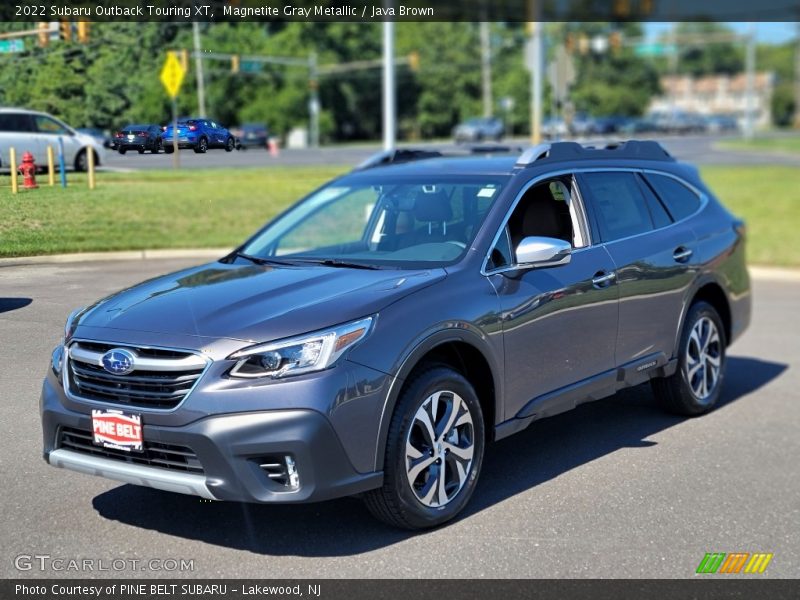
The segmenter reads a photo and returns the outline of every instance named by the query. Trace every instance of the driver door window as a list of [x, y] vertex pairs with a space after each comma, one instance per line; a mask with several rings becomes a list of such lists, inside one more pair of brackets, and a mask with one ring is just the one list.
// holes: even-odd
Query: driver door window
[[523, 238], [532, 236], [556, 238], [567, 241], [576, 249], [587, 245], [588, 237], [582, 210], [577, 200], [577, 193], [571, 177], [567, 176], [540, 182], [527, 190], [514, 210], [490, 254], [487, 264], [487, 271], [503, 268], [513, 265], [515, 261], [514, 250]]

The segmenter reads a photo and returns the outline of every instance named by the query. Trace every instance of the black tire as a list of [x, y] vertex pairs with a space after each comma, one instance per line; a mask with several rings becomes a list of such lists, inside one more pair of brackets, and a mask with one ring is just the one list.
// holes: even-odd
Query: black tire
[[158, 154], [162, 148], [163, 143], [161, 139], [162, 138], [159, 138], [154, 142], [153, 147], [151, 150], [152, 154]]
[[[88, 171], [88, 166], [87, 149], [83, 149], [78, 152], [75, 159], [74, 166], [75, 171], [82, 172]], [[92, 150], [94, 153], [94, 163], [95, 167], [100, 166], [100, 162], [97, 153]]]
[[140, 155], [145, 153], [145, 149], [144, 148], [141, 148], [137, 149], [137, 150]]
[[198, 141], [194, 148], [194, 152], [199, 154], [206, 153], [208, 148], [208, 142], [205, 137], [201, 137]]
[[[469, 501], [474, 490], [481, 468], [485, 441], [484, 424], [480, 403], [472, 386], [461, 374], [445, 366], [430, 366], [411, 376], [396, 406], [389, 429], [384, 464], [384, 483], [380, 488], [366, 492], [364, 499], [367, 507], [375, 517], [394, 527], [415, 530], [438, 526], [454, 518]], [[447, 391], [459, 396], [471, 419], [468, 430], [460, 432], [458, 437], [472, 443], [473, 455], [464, 481], [451, 498], [440, 506], [426, 506], [412, 488], [407, 475], [406, 443], [411, 437], [417, 413], [436, 391]], [[444, 454], [444, 474], [454, 476], [452, 454]], [[443, 418], [435, 422], [440, 430], [444, 420], [444, 413]], [[428, 469], [425, 477], [430, 479], [432, 470]], [[443, 448], [440, 442], [438, 452]], [[434, 456], [432, 448], [429, 456]]]
[[[723, 325], [718, 313], [712, 305], [701, 301], [692, 305], [687, 313], [681, 336], [678, 352], [678, 368], [671, 377], [653, 379], [651, 383], [654, 394], [661, 405], [670, 412], [685, 416], [697, 416], [708, 412], [718, 403], [725, 374], [727, 342]], [[697, 345], [692, 338], [692, 332], [704, 318], [710, 321], [716, 329], [718, 341], [708, 344], [708, 352], [703, 354], [717, 359], [719, 364], [716, 378], [713, 377], [713, 366], [706, 360], [690, 379], [689, 374], [691, 356], [697, 354]], [[706, 395], [696, 393], [692, 385], [706, 385]], [[713, 385], [707, 385], [712, 378]], [[702, 323], [698, 326], [702, 329]]]
[[226, 142], [225, 147], [225, 151], [227, 152], [231, 152], [233, 151], [235, 147], [235, 143], [233, 138], [229, 137]]
[[168, 143], [168, 144], [164, 146], [164, 150], [166, 154], [172, 154], [174, 151], [174, 147], [172, 143]]
[[126, 148], [119, 147], [118, 152], [121, 155], [125, 155], [127, 150]]

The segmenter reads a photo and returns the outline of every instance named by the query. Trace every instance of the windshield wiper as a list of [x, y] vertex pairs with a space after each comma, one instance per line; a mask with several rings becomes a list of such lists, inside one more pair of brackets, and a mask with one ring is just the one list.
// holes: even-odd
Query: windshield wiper
[[350, 268], [372, 270], [380, 270], [381, 267], [364, 263], [353, 262], [337, 259], [312, 259], [305, 258], [296, 260], [299, 262], [306, 262], [325, 266], [341, 268]]
[[250, 255], [245, 253], [239, 252], [235, 252], [234, 256], [240, 257], [250, 261], [258, 265], [268, 265], [291, 266], [295, 265], [296, 263], [284, 260], [269, 258], [258, 257]]

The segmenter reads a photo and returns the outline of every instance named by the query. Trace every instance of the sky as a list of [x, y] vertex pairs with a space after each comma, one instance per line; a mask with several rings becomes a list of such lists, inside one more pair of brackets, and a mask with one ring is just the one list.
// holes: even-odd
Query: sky
[[[755, 24], [757, 41], [761, 43], [775, 43], [780, 44], [796, 38], [797, 34], [797, 23], [793, 22], [762, 22]], [[672, 23], [646, 23], [644, 26], [647, 37], [653, 39], [661, 33], [670, 30]], [[729, 27], [738, 33], [744, 34], [749, 32], [750, 23], [737, 22], [735, 23], [726, 23]]]

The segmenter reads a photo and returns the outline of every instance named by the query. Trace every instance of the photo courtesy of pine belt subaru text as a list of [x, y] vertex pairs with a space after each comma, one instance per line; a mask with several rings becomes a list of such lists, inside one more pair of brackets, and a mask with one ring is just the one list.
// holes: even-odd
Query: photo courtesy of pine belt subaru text
[[311, 502], [358, 494], [376, 517], [408, 530], [432, 527], [454, 518], [471, 499], [491, 442], [521, 431], [536, 421], [613, 394], [622, 388], [650, 382], [655, 398], [671, 412], [691, 416], [709, 412], [718, 402], [724, 382], [727, 348], [750, 324], [751, 292], [745, 261], [745, 225], [722, 206], [691, 166], [676, 161], [656, 142], [631, 141], [605, 147], [586, 147], [570, 142], [539, 145], [517, 156], [489, 155], [441, 156], [437, 151], [399, 150], [381, 154], [301, 199], [221, 260], [145, 281], [71, 313], [47, 371], [40, 402], [45, 459], [50, 465], [120, 481], [217, 500], [269, 503]]

